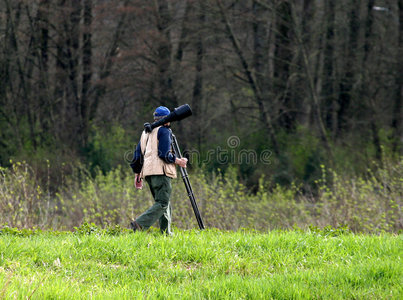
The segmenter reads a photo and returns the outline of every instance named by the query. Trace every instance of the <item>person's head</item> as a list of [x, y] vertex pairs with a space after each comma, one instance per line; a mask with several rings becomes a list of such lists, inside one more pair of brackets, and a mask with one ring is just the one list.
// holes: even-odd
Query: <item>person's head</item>
[[166, 116], [170, 114], [170, 110], [167, 107], [163, 106], [159, 106], [154, 112], [153, 114], [155, 122]]

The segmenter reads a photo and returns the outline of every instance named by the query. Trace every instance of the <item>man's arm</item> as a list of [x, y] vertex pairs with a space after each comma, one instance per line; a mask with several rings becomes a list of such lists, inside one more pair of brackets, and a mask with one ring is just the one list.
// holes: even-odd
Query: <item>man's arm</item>
[[171, 134], [170, 130], [166, 127], [163, 126], [159, 128], [157, 137], [158, 139], [158, 154], [159, 158], [163, 160], [167, 163], [175, 163], [176, 158], [175, 154], [172, 153], [171, 148]]
[[141, 149], [140, 140], [134, 152], [132, 161], [131, 161], [130, 165], [132, 169], [135, 174], [139, 174], [141, 171], [143, 166], [144, 158], [141, 152]]
[[159, 128], [159, 129], [157, 137], [159, 142], [158, 147], [158, 156], [167, 163], [174, 163], [180, 166], [185, 168], [186, 167], [187, 159], [185, 158], [177, 158], [175, 154], [172, 153], [171, 148], [172, 141], [171, 138], [171, 133], [169, 128], [163, 126]]

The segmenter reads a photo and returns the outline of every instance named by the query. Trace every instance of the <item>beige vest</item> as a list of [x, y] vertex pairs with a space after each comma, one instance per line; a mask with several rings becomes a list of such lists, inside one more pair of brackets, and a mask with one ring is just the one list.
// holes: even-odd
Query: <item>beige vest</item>
[[151, 175], [165, 175], [172, 178], [176, 178], [176, 165], [171, 163], [171, 164], [166, 163], [165, 161], [159, 158], [158, 153], [158, 131], [161, 126], [159, 126], [150, 133], [146, 133], [143, 131], [140, 141], [141, 151], [144, 157], [144, 162], [141, 174], [141, 178]]

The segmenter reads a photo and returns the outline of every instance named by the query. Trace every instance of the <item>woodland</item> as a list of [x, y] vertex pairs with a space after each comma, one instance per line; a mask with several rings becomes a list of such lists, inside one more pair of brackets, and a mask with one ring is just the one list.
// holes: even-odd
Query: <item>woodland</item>
[[[401, 166], [403, 143], [402, 105], [403, 85], [403, 0], [114, 0], [0, 0], [0, 165], [4, 173], [12, 169], [15, 162], [27, 164], [37, 183], [46, 185], [49, 199], [68, 186], [67, 176], [81, 178], [77, 170], [94, 179], [98, 174], [105, 176], [118, 168], [129, 170], [123, 176], [131, 176], [129, 163], [145, 122], [152, 121], [154, 108], [163, 105], [171, 109], [186, 103], [192, 107], [193, 116], [171, 125], [181, 148], [189, 159], [189, 173], [201, 176], [228, 174], [252, 193], [262, 192], [261, 182], [268, 191], [297, 185], [302, 195], [320, 196], [318, 181], [323, 180], [325, 169], [333, 170], [342, 177], [369, 176], [381, 168]], [[401, 198], [401, 184], [397, 180], [396, 199]], [[401, 211], [395, 229], [403, 226]], [[401, 168], [395, 178], [402, 178]]]

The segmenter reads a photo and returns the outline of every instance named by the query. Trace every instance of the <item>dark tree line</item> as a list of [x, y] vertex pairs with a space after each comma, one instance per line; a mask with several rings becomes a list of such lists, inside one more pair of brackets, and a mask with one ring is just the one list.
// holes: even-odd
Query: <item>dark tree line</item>
[[[240, 171], [246, 176], [284, 172], [288, 178], [309, 176], [310, 169], [320, 162], [335, 165], [345, 160], [366, 162], [373, 159], [382, 160], [384, 155], [400, 155], [402, 150], [402, 70], [403, 0], [384, 1], [380, 0], [301, 1], [281, 0], [157, 0], [153, 1], [139, 0], [109, 1], [93, 0], [0, 0], [0, 164], [7, 165], [10, 157], [31, 158], [38, 152], [42, 156], [55, 154], [62, 159], [90, 160], [99, 149], [115, 145], [102, 144], [116, 127], [122, 128], [129, 149], [135, 143], [144, 122], [150, 119], [153, 108], [161, 104], [173, 108], [188, 102], [194, 111], [194, 117], [174, 126], [185, 146], [203, 152], [219, 145], [225, 145], [228, 136], [239, 135], [242, 148], [273, 151], [273, 166], [269, 170], [261, 166], [241, 166]], [[122, 158], [122, 149], [116, 148], [116, 157]]]

